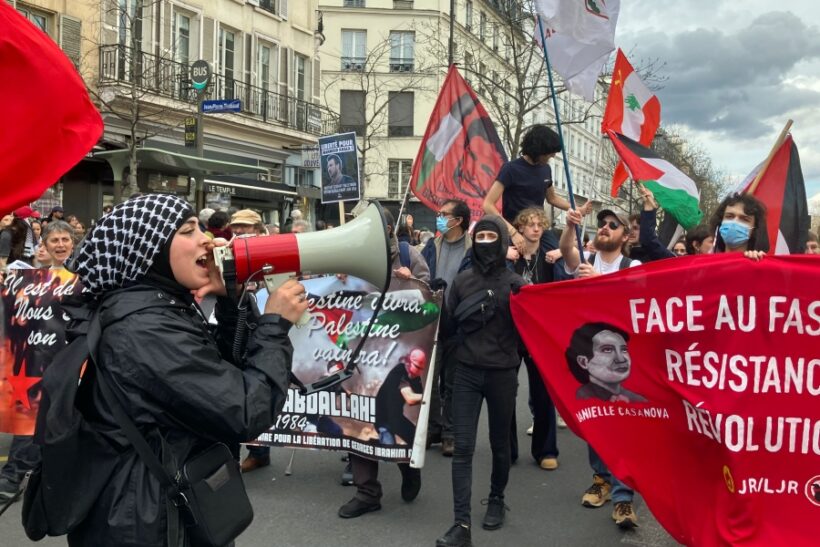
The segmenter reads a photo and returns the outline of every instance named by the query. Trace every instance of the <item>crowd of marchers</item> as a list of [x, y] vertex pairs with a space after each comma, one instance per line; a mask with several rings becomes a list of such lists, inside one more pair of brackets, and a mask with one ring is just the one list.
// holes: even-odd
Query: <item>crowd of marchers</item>
[[[269, 448], [251, 447], [240, 462], [240, 443], [252, 440], [271, 426], [286, 399], [293, 348], [286, 333], [307, 308], [305, 286], [293, 279], [272, 292], [254, 317], [238, 317], [211, 253], [234, 238], [331, 228], [324, 224], [312, 226], [295, 213], [285, 227], [266, 226], [256, 211], [197, 211], [176, 196], [153, 194], [133, 198], [106, 211], [85, 237], [85, 228], [63, 219], [63, 209], [56, 206], [44, 220], [26, 206], [1, 219], [0, 266], [67, 268], [78, 275], [85, 289], [82, 302], [72, 303], [99, 317], [101, 333], [95, 364], [162, 462], [177, 468], [216, 441], [229, 445], [243, 473], [270, 465]], [[456, 199], [443, 201], [436, 212], [436, 234], [415, 229], [409, 217], [385, 214], [394, 276], [419, 279], [444, 292], [427, 446], [439, 445], [443, 455], [452, 458], [453, 519], [448, 529], [435, 542], [438, 547], [460, 547], [472, 545], [472, 471], [481, 406], [486, 402], [493, 467], [480, 526], [491, 531], [503, 527], [507, 510], [505, 494], [512, 462], [519, 458], [515, 411], [520, 366], [526, 367], [532, 425], [529, 451], [534, 463], [547, 473], [560, 468], [556, 429], [562, 425], [538, 369], [520, 340], [510, 313], [510, 295], [525, 285], [604, 275], [652, 261], [705, 253], [742, 253], [751, 260], [760, 261], [769, 249], [765, 206], [749, 195], [733, 194], [725, 198], [707, 224], [693, 228], [669, 248], [656, 237], [656, 200], [642, 187], [643, 211], [630, 217], [613, 208], [597, 212], [595, 233], [579, 248], [580, 230], [591, 207], [576, 208], [555, 193], [549, 161], [562, 150], [557, 134], [545, 126], [533, 126], [523, 138], [520, 156], [504, 165], [484, 201], [484, 216], [474, 219], [466, 202]], [[121, 453], [92, 453], [79, 464], [112, 471], [94, 492], [77, 493], [88, 502], [87, 512], [68, 533], [69, 545], [198, 545], [163, 490], [163, 483], [136, 452], [123, 447]], [[620, 385], [629, 368], [623, 333], [605, 330], [586, 333], [589, 353], [579, 353], [569, 368], [583, 385], [578, 396], [616, 401], [640, 398]], [[596, 509], [612, 501], [611, 518], [619, 528], [638, 526], [633, 490], [610, 471], [605, 461], [589, 446], [590, 483], [579, 476], [579, 503]], [[351, 453], [341, 482], [355, 486], [355, 495], [337, 511], [341, 518], [356, 518], [381, 509], [382, 490], [376, 461]], [[0, 479], [0, 501], [13, 498], [26, 474], [44, 463], [39, 444], [24, 436], [16, 436]], [[126, 445], [105, 393], [93, 382], [82, 403], [86, 417], [113, 446]], [[396, 374], [407, 404], [419, 404], [425, 355], [410, 353]], [[400, 463], [402, 499], [414, 501], [422, 485], [422, 471]], [[563, 232], [552, 230], [543, 202], [568, 212]], [[207, 318], [199, 306], [205, 296], [214, 300], [214, 314]], [[817, 236], [809, 233], [807, 252], [818, 254]], [[244, 333], [240, 352], [234, 343], [238, 329]]]

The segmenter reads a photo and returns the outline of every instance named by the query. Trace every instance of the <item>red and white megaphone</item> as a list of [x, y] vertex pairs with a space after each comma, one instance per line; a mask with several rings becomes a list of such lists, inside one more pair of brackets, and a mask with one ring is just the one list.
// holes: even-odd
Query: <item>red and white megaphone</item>
[[[391, 269], [390, 253], [386, 222], [380, 204], [372, 201], [365, 211], [354, 220], [339, 227], [319, 232], [294, 233], [233, 239], [229, 245], [214, 248], [215, 261], [227, 286], [263, 279], [271, 293], [288, 278], [299, 275], [346, 274], [363, 279], [382, 289], [389, 284]], [[299, 325], [308, 319], [305, 315]]]

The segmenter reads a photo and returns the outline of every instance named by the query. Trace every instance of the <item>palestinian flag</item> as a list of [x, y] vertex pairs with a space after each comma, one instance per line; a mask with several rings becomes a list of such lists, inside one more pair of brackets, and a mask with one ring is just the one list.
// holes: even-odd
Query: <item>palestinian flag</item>
[[501, 167], [507, 160], [502, 144], [488, 115], [475, 94], [453, 65], [449, 70], [431, 116], [411, 173], [410, 187], [414, 195], [428, 207], [437, 211], [442, 203], [450, 199], [461, 199], [469, 205], [474, 220], [483, 216], [482, 203], [487, 192], [494, 182]]
[[[610, 130], [623, 135], [645, 146], [650, 146], [660, 123], [661, 107], [658, 99], [643, 82], [622, 51], [618, 50], [606, 107], [602, 123], [602, 133], [607, 134]], [[611, 195], [616, 198], [618, 190], [627, 177], [627, 173], [623, 163], [619, 162], [612, 177]]]
[[[750, 178], [759, 179], [758, 183], [751, 182], [742, 192], [748, 192], [767, 206], [767, 224], [770, 247], [774, 254], [790, 254], [801, 253], [805, 251], [810, 222], [806, 192], [798, 151], [790, 134], [777, 150], [768, 166], [762, 174]], [[755, 170], [759, 173], [760, 165]]]
[[656, 152], [639, 144], [626, 136], [610, 131], [608, 131], [610, 139], [633, 179], [643, 184], [651, 191], [661, 207], [687, 230], [699, 224], [703, 215], [699, 208], [699, 193], [694, 182], [669, 162], [659, 157]]
[[26, 19], [7, 2], [0, 2], [0, 83], [0, 104], [6, 105], [3, 115], [3, 130], [0, 130], [0, 216], [35, 200], [50, 186], [81, 160], [97, 142], [103, 131], [102, 119], [89, 97], [86, 86], [73, 64], [52, 38]]

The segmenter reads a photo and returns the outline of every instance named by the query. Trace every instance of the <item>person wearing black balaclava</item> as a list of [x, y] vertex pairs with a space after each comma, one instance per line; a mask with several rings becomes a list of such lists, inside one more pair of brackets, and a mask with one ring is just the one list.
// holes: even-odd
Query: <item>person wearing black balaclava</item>
[[509, 310], [510, 294], [525, 284], [524, 280], [506, 267], [506, 226], [502, 218], [495, 215], [486, 215], [476, 225], [473, 232], [473, 266], [457, 275], [449, 292], [442, 329], [450, 336], [456, 337], [455, 361], [452, 407], [454, 440], [452, 472], [455, 523], [435, 544], [441, 547], [463, 547], [471, 545], [471, 504], [472, 462], [482, 401], [486, 399], [492, 457], [491, 486], [482, 527], [493, 531], [503, 525], [505, 513], [504, 492], [508, 479], [511, 462], [510, 430], [518, 384], [517, 372], [520, 361], [520, 341]]
[[[271, 426], [287, 397], [292, 354], [288, 330], [307, 308], [304, 286], [293, 280], [285, 283], [267, 299], [264, 312], [250, 336], [241, 362], [232, 362], [230, 343], [236, 325], [224, 311], [232, 307], [224, 297], [216, 305], [220, 332], [213, 334], [194, 298], [213, 293], [224, 296], [226, 291], [212, 254], [215, 243], [202, 232], [190, 204], [173, 195], [152, 194], [134, 198], [118, 205], [93, 228], [66, 267], [79, 275], [89, 307], [98, 311], [101, 332], [95, 364], [151, 446], [172, 473], [193, 456], [217, 442], [228, 444], [243, 442], [256, 437]], [[116, 456], [89, 446], [88, 464], [100, 476], [110, 476], [97, 490], [78, 493], [95, 500], [82, 523], [68, 533], [69, 546], [194, 546], [160, 482], [126, 439], [94, 379], [84, 408], [91, 409], [101, 432], [113, 446], [122, 447]]]

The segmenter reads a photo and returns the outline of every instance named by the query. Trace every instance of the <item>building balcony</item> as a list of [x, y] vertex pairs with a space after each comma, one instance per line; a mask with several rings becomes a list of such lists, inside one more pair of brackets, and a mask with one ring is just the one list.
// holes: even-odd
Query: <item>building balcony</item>
[[[339, 125], [339, 115], [324, 107], [261, 87], [252, 85], [227, 75], [213, 74], [205, 95], [209, 99], [241, 100], [242, 110], [237, 115], [250, 118], [279, 127], [284, 127], [318, 136], [335, 133]], [[190, 81], [190, 66], [154, 55], [118, 45], [105, 45], [100, 47], [100, 87], [115, 85], [135, 86], [147, 96], [154, 95], [195, 105], [198, 97]]]

